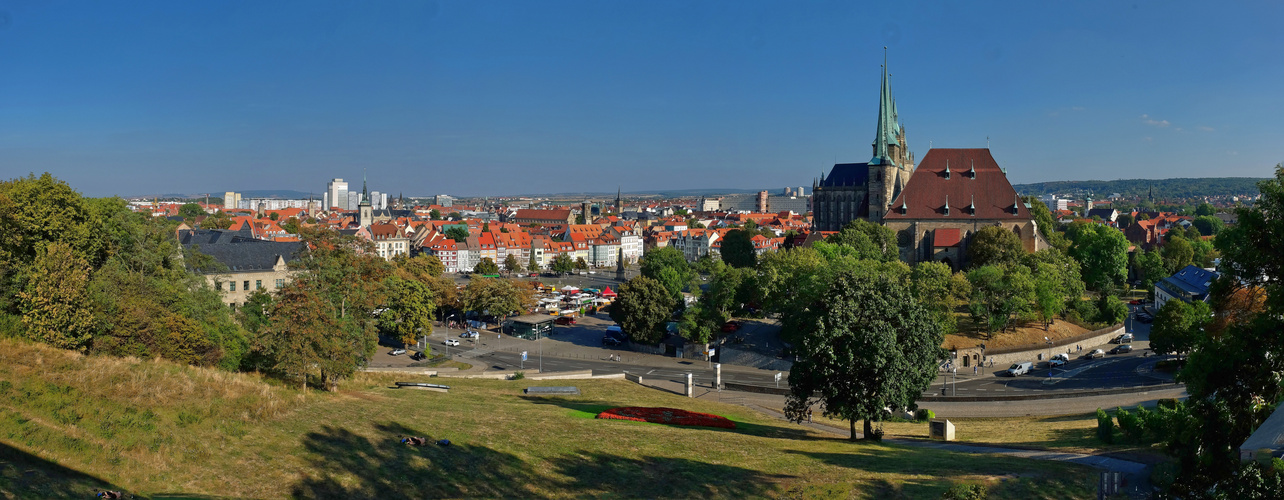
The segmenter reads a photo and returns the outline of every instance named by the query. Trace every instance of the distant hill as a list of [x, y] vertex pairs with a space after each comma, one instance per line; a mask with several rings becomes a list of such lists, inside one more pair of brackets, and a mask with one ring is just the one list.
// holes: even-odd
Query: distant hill
[[1096, 196], [1103, 197], [1117, 192], [1126, 197], [1144, 197], [1148, 195], [1152, 186], [1156, 197], [1169, 199], [1211, 196], [1258, 195], [1257, 183], [1266, 179], [1262, 178], [1234, 177], [1221, 178], [1134, 179], [1106, 181], [1098, 180], [1076, 181], [1056, 181], [1026, 184], [1018, 184], [1013, 186], [1020, 194], [1038, 196], [1052, 194], [1068, 196], [1078, 196], [1090, 193]]

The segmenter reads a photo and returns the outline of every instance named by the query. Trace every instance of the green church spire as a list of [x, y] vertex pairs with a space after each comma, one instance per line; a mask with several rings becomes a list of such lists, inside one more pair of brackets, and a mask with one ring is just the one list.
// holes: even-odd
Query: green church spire
[[873, 165], [890, 164], [895, 164], [889, 146], [901, 146], [897, 140], [898, 124], [895, 103], [891, 93], [887, 64], [886, 46], [885, 51], [885, 60], [883, 68], [877, 128], [874, 146], [873, 157], [869, 163]]

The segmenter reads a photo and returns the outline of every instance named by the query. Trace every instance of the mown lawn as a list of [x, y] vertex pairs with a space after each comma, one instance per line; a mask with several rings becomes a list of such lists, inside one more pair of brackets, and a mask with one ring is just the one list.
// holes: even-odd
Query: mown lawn
[[[0, 469], [0, 496], [83, 498], [86, 491], [110, 486], [146, 496], [202, 495], [226, 497], [411, 498], [466, 497], [576, 498], [798, 497], [803, 498], [936, 498], [955, 481], [990, 484], [992, 498], [1090, 498], [1097, 473], [1081, 466], [989, 456], [963, 455], [909, 447], [850, 442], [766, 417], [747, 408], [685, 398], [618, 380], [514, 381], [419, 378], [453, 386], [449, 393], [391, 389], [392, 382], [413, 377], [373, 373], [348, 382], [339, 394], [298, 391], [251, 375], [233, 375], [158, 362], [82, 356], [0, 339], [0, 441], [23, 465]], [[605, 408], [628, 405], [675, 407], [722, 415], [737, 422], [737, 430], [693, 428], [590, 418]], [[584, 396], [551, 398], [526, 397], [521, 390], [530, 385], [577, 385]], [[407, 447], [397, 441], [407, 435], [451, 440], [452, 446]], [[14, 469], [35, 470], [42, 481], [13, 481]]]

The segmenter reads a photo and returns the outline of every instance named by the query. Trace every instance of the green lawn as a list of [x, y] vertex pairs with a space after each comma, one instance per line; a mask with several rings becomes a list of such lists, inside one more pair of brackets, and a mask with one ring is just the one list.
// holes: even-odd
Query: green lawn
[[[907, 447], [850, 442], [761, 415], [747, 408], [682, 397], [619, 380], [515, 381], [422, 378], [377, 373], [348, 382], [338, 394], [299, 391], [250, 375], [235, 375], [156, 362], [82, 356], [0, 339], [0, 450], [1, 496], [40, 498], [52, 496], [85, 497], [84, 492], [109, 486], [148, 496], [379, 498], [490, 497], [554, 498], [585, 497], [627, 498], [756, 497], [839, 498], [936, 498], [954, 482], [978, 482], [991, 486], [991, 498], [1092, 498], [1096, 472], [1082, 466], [990, 456], [964, 455]], [[737, 430], [685, 427], [590, 418], [602, 409], [624, 405], [676, 407], [726, 416], [737, 423]], [[533, 385], [577, 385], [584, 396], [551, 398], [525, 397], [521, 389]], [[393, 381], [432, 381], [453, 386], [449, 393], [391, 389]], [[452, 440], [453, 446], [407, 447], [397, 441], [405, 435]]]

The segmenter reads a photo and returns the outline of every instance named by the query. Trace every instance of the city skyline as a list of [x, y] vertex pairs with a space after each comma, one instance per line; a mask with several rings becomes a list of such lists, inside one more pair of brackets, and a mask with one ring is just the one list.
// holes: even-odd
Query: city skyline
[[1214, 10], [1193, 2], [1081, 3], [1053, 6], [1001, 3], [973, 6], [947, 2], [896, 4], [725, 2], [698, 3], [450, 2], [379, 3], [351, 9], [332, 2], [72, 4], [19, 3], [0, 5], [0, 160], [7, 178], [48, 171], [90, 196], [283, 189], [319, 193], [330, 178], [354, 179], [366, 168], [373, 185], [404, 187], [406, 195], [492, 196], [580, 191], [780, 188], [805, 184], [836, 162], [868, 162], [875, 126], [884, 45], [909, 148], [920, 159], [932, 147], [990, 147], [1016, 184], [1055, 180], [1240, 176], [1267, 177], [1282, 157], [1272, 144], [1284, 133], [1284, 98], [1275, 89], [1284, 76], [1279, 54], [1284, 36], [1271, 26], [1284, 7], [1267, 1]]

